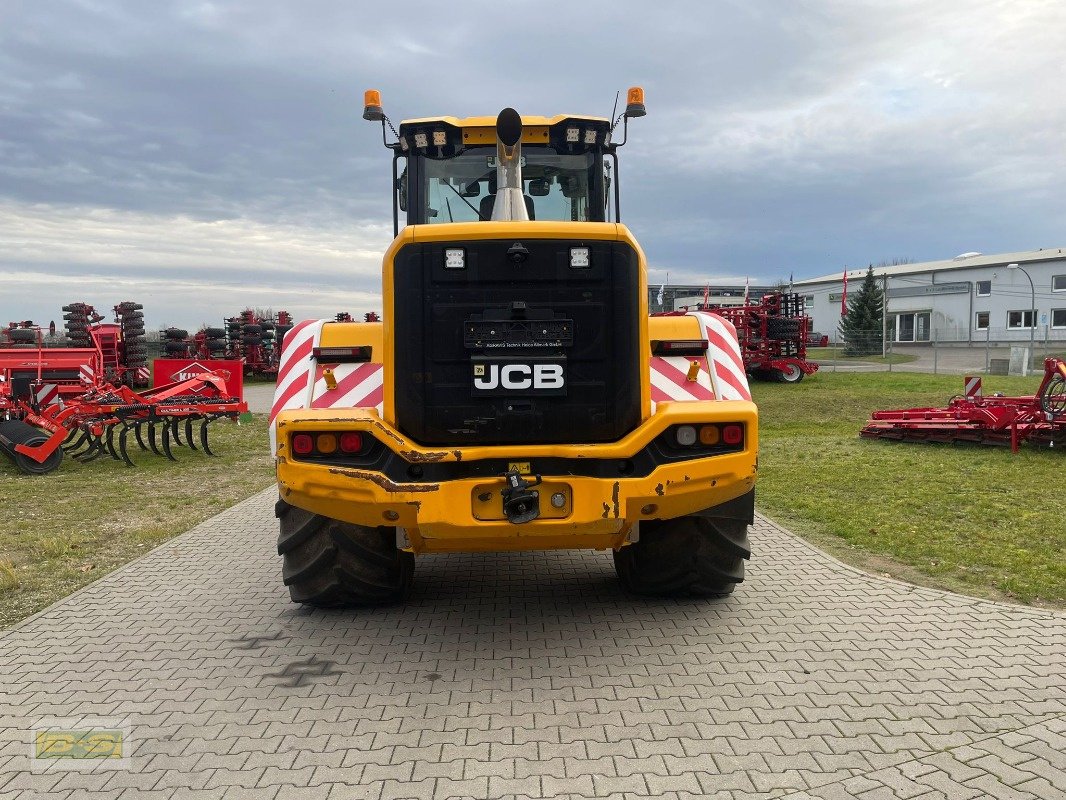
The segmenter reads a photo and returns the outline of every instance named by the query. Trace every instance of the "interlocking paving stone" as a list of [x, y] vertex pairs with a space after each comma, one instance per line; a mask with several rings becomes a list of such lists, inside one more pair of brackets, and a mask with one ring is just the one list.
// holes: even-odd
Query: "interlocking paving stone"
[[[272, 491], [266, 490], [0, 635], [0, 797], [239, 798], [591, 797], [850, 798], [1066, 798], [1066, 614], [975, 600], [873, 577], [844, 566], [762, 517], [755, 527], [749, 577], [731, 598], [706, 602], [627, 598], [617, 587], [609, 554], [581, 552], [469, 554], [419, 558], [415, 593], [405, 605], [386, 609], [321, 611], [292, 606], [280, 581]], [[33, 728], [47, 717], [120, 718], [129, 731], [129, 768], [110, 772], [34, 772], [29, 753]]]

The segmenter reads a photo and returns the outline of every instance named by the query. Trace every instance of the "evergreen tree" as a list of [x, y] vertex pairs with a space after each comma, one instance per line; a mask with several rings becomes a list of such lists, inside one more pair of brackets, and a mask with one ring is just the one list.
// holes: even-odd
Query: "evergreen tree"
[[881, 354], [883, 345], [883, 293], [879, 283], [875, 280], [871, 264], [858, 291], [850, 295], [847, 302], [847, 315], [841, 318], [839, 329], [845, 344], [845, 355], [860, 355]]

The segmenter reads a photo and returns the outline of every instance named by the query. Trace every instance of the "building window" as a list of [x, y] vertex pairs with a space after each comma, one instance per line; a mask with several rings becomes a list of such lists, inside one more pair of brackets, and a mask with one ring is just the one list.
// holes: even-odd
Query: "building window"
[[1020, 310], [1016, 311], [1007, 311], [1007, 329], [1030, 329], [1034, 327], [1035, 314], [1034, 310]]
[[895, 333], [897, 342], [926, 342], [930, 340], [930, 312], [919, 312], [917, 313], [905, 313], [896, 315]]
[[814, 295], [804, 295], [804, 302], [805, 308], [814, 308]]
[[1060, 308], [1058, 309], [1052, 309], [1051, 314], [1051, 328], [1066, 328], [1066, 308]]
[[976, 312], [976, 318], [975, 325], [977, 330], [988, 330], [990, 327], [990, 312], [984, 311], [980, 312]]
[[992, 281], [989, 280], [976, 281], [976, 294], [980, 297], [991, 296], [991, 287]]
[[1052, 290], [1055, 292], [1066, 292], [1066, 275], [1057, 275], [1052, 277]]

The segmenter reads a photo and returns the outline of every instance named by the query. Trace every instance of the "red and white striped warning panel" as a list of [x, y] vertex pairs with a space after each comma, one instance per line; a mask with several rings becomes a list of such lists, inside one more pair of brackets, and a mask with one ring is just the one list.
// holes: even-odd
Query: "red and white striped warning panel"
[[982, 378], [978, 376], [966, 376], [964, 380], [964, 396], [969, 397], [982, 397]]
[[[671, 356], [667, 357], [653, 356], [651, 360], [651, 397], [654, 402], [716, 400], [707, 359], [702, 357]], [[690, 380], [689, 375], [694, 371], [694, 380]], [[697, 366], [696, 371], [691, 367], [694, 362]]]
[[[383, 403], [383, 382], [382, 365], [374, 363], [363, 363], [359, 364], [321, 364], [316, 367], [316, 378], [312, 393], [311, 408], [343, 407], [350, 408], [375, 408], [381, 415]], [[331, 370], [335, 388], [331, 390], [324, 376], [325, 369]]]
[[95, 372], [92, 366], [88, 364], [83, 364], [79, 366], [79, 380], [83, 385], [92, 386], [95, 382]]
[[307, 320], [297, 324], [286, 333], [281, 354], [274, 398], [269, 419], [269, 430], [272, 455], [276, 453], [276, 430], [275, 419], [282, 410], [309, 407], [312, 397], [314, 363], [311, 350], [318, 345], [325, 320]]
[[59, 397], [58, 385], [54, 384], [44, 384], [36, 388], [34, 395], [38, 408], [43, 408], [58, 401]]
[[688, 312], [699, 320], [704, 337], [708, 342], [708, 359], [713, 365], [712, 377], [717, 398], [723, 400], [752, 400], [735, 327], [731, 323], [716, 314], [704, 312]]
[[151, 378], [151, 370], [147, 367], [140, 367], [136, 369], [136, 379], [141, 383], [148, 383]]
[[[651, 361], [651, 394], [653, 403], [668, 401], [727, 400], [752, 400], [734, 325], [715, 314], [703, 312], [688, 312], [699, 320], [701, 333], [708, 344], [707, 357], [668, 357], [652, 356]], [[698, 369], [691, 367], [694, 362]]]

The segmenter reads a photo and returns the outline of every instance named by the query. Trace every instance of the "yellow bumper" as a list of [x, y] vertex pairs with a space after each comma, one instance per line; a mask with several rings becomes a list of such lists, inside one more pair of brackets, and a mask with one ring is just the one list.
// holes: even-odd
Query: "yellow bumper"
[[[277, 475], [281, 496], [290, 504], [336, 519], [371, 526], [386, 525], [404, 528], [414, 552], [441, 552], [575, 548], [618, 548], [624, 544], [634, 522], [672, 518], [701, 511], [744, 495], [754, 488], [757, 469], [757, 410], [752, 402], [660, 402], [654, 415], [622, 441], [605, 444], [474, 447], [445, 451], [422, 447], [409, 441], [369, 409], [289, 410], [278, 415]], [[541, 517], [529, 523], [511, 524], [502, 515], [503, 476], [399, 483], [381, 473], [355, 467], [323, 465], [291, 459], [288, 446], [290, 435], [302, 431], [352, 431], [366, 431], [411, 465], [491, 459], [522, 463], [530, 472], [541, 474]], [[644, 476], [610, 478], [548, 474], [538, 470], [537, 459], [625, 459], [636, 455], [669, 425], [712, 422], [744, 422], [747, 436], [744, 451], [662, 464]], [[555, 508], [549, 500], [555, 494], [566, 498], [562, 509]]]

